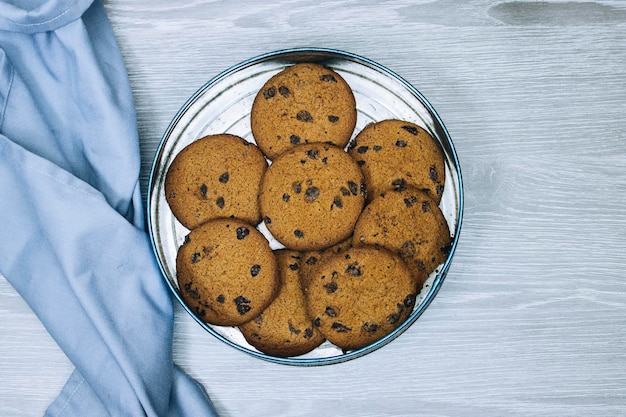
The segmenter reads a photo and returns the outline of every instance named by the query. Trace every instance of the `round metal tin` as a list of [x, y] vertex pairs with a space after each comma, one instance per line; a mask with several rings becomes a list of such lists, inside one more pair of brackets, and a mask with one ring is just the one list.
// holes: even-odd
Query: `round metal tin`
[[[155, 156], [149, 180], [148, 199], [148, 225], [150, 237], [161, 271], [174, 295], [188, 313], [207, 331], [220, 340], [244, 352], [264, 360], [282, 364], [308, 366], [331, 364], [357, 358], [382, 347], [400, 335], [413, 324], [433, 300], [444, 281], [457, 245], [463, 214], [463, 190], [460, 166], [451, 138], [435, 110], [420, 92], [397, 74], [379, 64], [361, 56], [339, 50], [320, 48], [296, 48], [267, 53], [244, 61], [219, 74], [210, 80], [188, 99], [172, 120], [164, 134]], [[165, 199], [164, 184], [166, 173], [176, 154], [191, 142], [208, 134], [231, 133], [254, 143], [250, 125], [250, 112], [255, 95], [269, 78], [283, 69], [298, 62], [315, 62], [330, 67], [344, 78], [354, 91], [357, 107], [357, 121], [354, 136], [369, 123], [391, 118], [407, 120], [424, 127], [440, 144], [445, 156], [446, 172], [446, 183], [440, 206], [453, 236], [452, 246], [446, 261], [433, 272], [419, 295], [413, 311], [407, 320], [391, 333], [372, 344], [360, 349], [346, 352], [327, 342], [305, 355], [287, 358], [275, 357], [260, 352], [248, 344], [236, 327], [214, 326], [203, 322], [186, 305], [181, 296], [176, 277], [176, 253], [188, 232], [173, 216]], [[261, 223], [258, 228], [268, 239], [273, 250], [282, 247]]]

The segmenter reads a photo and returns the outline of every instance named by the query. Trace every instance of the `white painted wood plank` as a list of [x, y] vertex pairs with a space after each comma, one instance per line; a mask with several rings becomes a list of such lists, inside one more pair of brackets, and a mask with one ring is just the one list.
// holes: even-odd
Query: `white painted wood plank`
[[[466, 195], [466, 210], [460, 244], [447, 279], [435, 302], [409, 331], [380, 351], [347, 363], [319, 368], [295, 368], [265, 363], [238, 352], [204, 333], [181, 309], [177, 308], [174, 351], [176, 361], [204, 384], [222, 415], [284, 415], [420, 416], [583, 416], [626, 415], [626, 283], [624, 279], [626, 227], [626, 42], [626, 4], [619, 1], [557, 1], [551, 2], [475, 0], [461, 3], [452, 1], [320, 1], [278, 2], [189, 0], [179, 1], [111, 0], [104, 2], [126, 62], [136, 100], [141, 141], [144, 193], [151, 160], [164, 129], [184, 101], [211, 77], [242, 60], [268, 51], [297, 46], [334, 47], [363, 55], [391, 68], [418, 88], [436, 108], [453, 137], [462, 166]], [[0, 282], [0, 416], [40, 416], [71, 371], [71, 367], [37, 320], [5, 281]]]

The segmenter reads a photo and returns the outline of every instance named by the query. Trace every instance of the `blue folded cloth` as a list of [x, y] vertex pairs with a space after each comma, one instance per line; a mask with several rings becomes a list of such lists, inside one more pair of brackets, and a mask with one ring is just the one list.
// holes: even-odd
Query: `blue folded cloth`
[[56, 400], [49, 407], [45, 416], [210, 416], [217, 415], [203, 388], [172, 362], [173, 314], [172, 300], [158, 268], [145, 229], [139, 181], [140, 161], [135, 113], [127, 73], [100, 0], [0, 0], [0, 255], [0, 272], [20, 293], [76, 368]]

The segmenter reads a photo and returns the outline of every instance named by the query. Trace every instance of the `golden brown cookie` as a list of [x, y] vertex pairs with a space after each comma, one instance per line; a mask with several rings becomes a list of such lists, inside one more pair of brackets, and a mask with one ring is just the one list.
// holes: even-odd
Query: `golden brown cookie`
[[352, 241], [353, 245], [373, 245], [385, 248], [398, 254], [402, 259], [406, 261], [413, 271], [419, 291], [427, 277], [437, 266], [445, 261], [450, 250], [452, 240], [446, 220], [436, 202], [427, 194], [413, 187], [407, 187], [401, 191], [388, 190], [374, 198], [363, 211], [356, 224]]
[[263, 177], [259, 199], [261, 212], [267, 228], [278, 241], [288, 248], [301, 251], [316, 250], [330, 246], [349, 237], [365, 202], [365, 191], [362, 173], [352, 158], [343, 150], [333, 145], [318, 143], [310, 143], [297, 146], [282, 154], [274, 160]]
[[356, 137], [350, 145], [349, 153], [362, 168], [368, 189], [368, 199], [372, 198], [389, 188], [401, 189], [406, 186], [411, 185], [428, 193], [439, 203], [444, 190], [445, 176], [444, 155], [439, 145], [433, 137], [420, 126], [406, 121], [389, 119], [367, 125]]
[[256, 229], [247, 223], [237, 219], [216, 219], [204, 223], [190, 232], [178, 251], [176, 260], [177, 278], [181, 294], [185, 302], [195, 313], [197, 317], [208, 323], [225, 326], [234, 326], [242, 324], [260, 314], [274, 298], [279, 288], [279, 279], [277, 261], [265, 237]]
[[364, 246], [349, 249], [326, 260], [318, 266], [305, 292], [308, 313], [314, 324], [329, 341], [342, 349], [349, 350], [358, 349], [370, 344], [391, 332], [407, 318], [415, 305], [416, 291], [413, 278], [407, 265], [396, 255], [386, 250]]
[[352, 246], [352, 236], [334, 245], [317, 251], [309, 251], [302, 253], [301, 257], [300, 272], [300, 281], [302, 288], [307, 287], [310, 280], [310, 275], [319, 264], [329, 257], [342, 252], [348, 249]]
[[275, 251], [280, 271], [281, 285], [276, 297], [268, 307], [257, 317], [239, 327], [246, 340], [260, 351], [278, 357], [286, 357], [303, 355], [320, 345], [325, 339], [319, 331], [313, 324], [306, 311], [304, 296], [299, 281], [299, 269], [301, 258], [300, 253], [284, 249]]
[[301, 63], [286, 68], [269, 79], [256, 95], [251, 112], [251, 126], [253, 135], [259, 147], [268, 158], [273, 159], [279, 154], [296, 145], [314, 142], [331, 142], [342, 148], [347, 144], [354, 130], [356, 122], [356, 105], [354, 96], [350, 87], [340, 75], [329, 68], [314, 63]]
[[165, 187], [165, 197], [175, 217], [188, 229], [192, 229], [204, 222], [216, 218], [235, 217], [255, 225], [261, 221], [257, 199], [261, 178], [267, 167], [267, 162], [260, 150], [254, 145], [237, 136], [226, 134], [206, 136], [191, 143], [176, 155], [166, 174]]

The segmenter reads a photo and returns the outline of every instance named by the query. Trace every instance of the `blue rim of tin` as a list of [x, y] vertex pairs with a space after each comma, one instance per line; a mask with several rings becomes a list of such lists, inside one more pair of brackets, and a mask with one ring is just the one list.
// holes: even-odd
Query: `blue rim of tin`
[[458, 184], [458, 198], [457, 221], [449, 254], [441, 269], [434, 279], [432, 286], [422, 301], [399, 327], [370, 345], [335, 356], [317, 358], [289, 357], [276, 357], [252, 350], [233, 342], [217, 332], [196, 316], [183, 300], [179, 292], [167, 277], [167, 273], [159, 257], [152, 227], [150, 193], [147, 200], [147, 224], [152, 247], [164, 280], [182, 307], [207, 331], [219, 340], [240, 351], [266, 361], [278, 364], [301, 366], [314, 366], [335, 364], [358, 358], [379, 349], [394, 340], [410, 327], [423, 313], [434, 299], [441, 287], [448, 271], [459, 240], [464, 210], [464, 196], [461, 170], [457, 154], [451, 138], [443, 122], [429, 101], [412, 85], [396, 73], [372, 60], [349, 52], [330, 48], [310, 47], [299, 47], [279, 50], [255, 56], [239, 63], [220, 73], [208, 81], [189, 98], [176, 114], [165, 131], [156, 152], [151, 168], [148, 185], [149, 192], [153, 190], [159, 160], [167, 139], [182, 116], [201, 94], [224, 77], [245, 67], [276, 58], [287, 60], [291, 57], [304, 54], [335, 59], [348, 59], [375, 68], [397, 80], [421, 102], [435, 120], [445, 138], [449, 153], [455, 167]]

